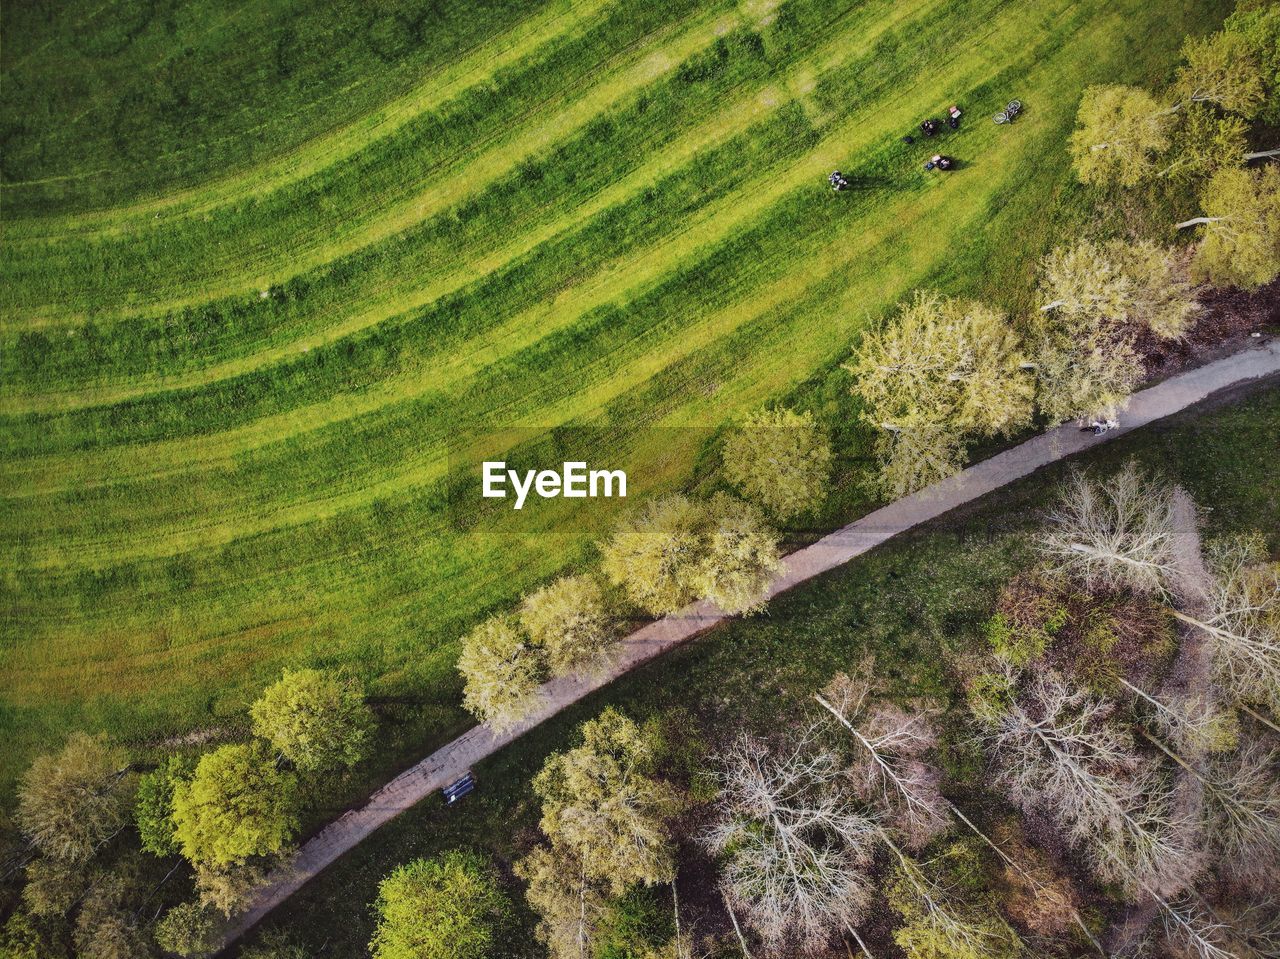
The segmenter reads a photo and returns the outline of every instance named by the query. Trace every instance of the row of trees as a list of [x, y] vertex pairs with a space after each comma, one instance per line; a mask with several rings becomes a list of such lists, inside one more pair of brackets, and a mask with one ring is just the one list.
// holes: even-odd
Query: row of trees
[[539, 686], [548, 679], [603, 667], [619, 635], [620, 612], [628, 605], [654, 617], [673, 613], [697, 600], [709, 600], [728, 613], [753, 613], [763, 608], [770, 582], [780, 566], [780, 538], [771, 521], [786, 521], [811, 510], [823, 500], [832, 455], [829, 440], [808, 415], [780, 409], [755, 412], [727, 437], [723, 452], [724, 477], [746, 497], [744, 501], [721, 491], [702, 501], [676, 493], [652, 500], [618, 523], [610, 539], [600, 545], [602, 579], [590, 573], [563, 577], [525, 597], [514, 615], [498, 614], [478, 625], [463, 639], [458, 668], [465, 681], [464, 700], [469, 711], [500, 733], [520, 722], [536, 704]]
[[[211, 908], [230, 914], [261, 880], [268, 865], [286, 850], [298, 827], [303, 779], [354, 765], [365, 755], [374, 722], [359, 685], [329, 673], [309, 669], [285, 672], [249, 710], [254, 740], [222, 745], [197, 758], [174, 755], [140, 775], [123, 750], [99, 736], [74, 733], [60, 752], [37, 758], [20, 782], [16, 822], [28, 844], [22, 911], [11, 921], [10, 948], [16, 940], [40, 955], [58, 956], [67, 933], [79, 959], [139, 959], [154, 954], [155, 947], [182, 955], [201, 954], [207, 947], [215, 926]], [[171, 901], [160, 885], [148, 890], [146, 853], [161, 858], [181, 855], [193, 870], [196, 900], [177, 904], [164, 913], [154, 900]]]
[[1274, 166], [1250, 172], [1245, 165], [1250, 161], [1279, 156], [1280, 150], [1248, 151], [1249, 121], [1264, 116], [1272, 123], [1280, 113], [1280, 78], [1276, 70], [1276, 49], [1280, 47], [1280, 12], [1267, 3], [1242, 3], [1217, 34], [1187, 41], [1183, 51], [1184, 62], [1172, 87], [1158, 95], [1136, 86], [1094, 86], [1084, 93], [1070, 148], [1077, 173], [1083, 183], [1131, 188], [1172, 180], [1190, 186], [1198, 195], [1202, 214], [1175, 225], [1180, 229], [1200, 226], [1202, 235], [1192, 264], [1195, 277], [1215, 284], [1256, 288], [1280, 275], [1280, 173]]
[[1176, 252], [1148, 241], [1083, 241], [1053, 251], [1040, 263], [1039, 310], [1013, 324], [1008, 316], [984, 304], [921, 291], [878, 330], [867, 332], [848, 365], [865, 419], [877, 430], [881, 488], [899, 497], [959, 471], [964, 461], [964, 446], [976, 440], [1010, 436], [1030, 425], [1037, 411], [1054, 423], [1075, 417], [1110, 415], [1122, 405], [1143, 376], [1136, 342], [1146, 334], [1169, 340], [1185, 333], [1198, 307], [1195, 291], [1182, 273]]
[[1272, 5], [1243, 3], [1214, 36], [1187, 41], [1175, 84], [1160, 98], [1136, 86], [1090, 87], [1083, 96], [1070, 148], [1078, 179], [1090, 186], [1132, 188], [1172, 182], [1198, 195], [1202, 213], [1175, 226], [1202, 232], [1188, 268], [1180, 251], [1149, 239], [1080, 240], [1052, 251], [1040, 262], [1037, 310], [1013, 319], [985, 304], [921, 292], [863, 339], [848, 365], [865, 420], [876, 430], [880, 488], [889, 495], [902, 496], [955, 473], [963, 466], [966, 444], [1013, 434], [1029, 425], [1037, 413], [1054, 423], [1074, 418], [1111, 418], [1144, 376], [1138, 343], [1145, 337], [1174, 340], [1186, 332], [1199, 308], [1194, 282], [1255, 288], [1280, 276], [1280, 167], [1247, 168], [1247, 163], [1280, 155], [1280, 150], [1247, 151], [1249, 120], [1280, 115], [1280, 86], [1275, 51], [1280, 45], [1280, 11]]

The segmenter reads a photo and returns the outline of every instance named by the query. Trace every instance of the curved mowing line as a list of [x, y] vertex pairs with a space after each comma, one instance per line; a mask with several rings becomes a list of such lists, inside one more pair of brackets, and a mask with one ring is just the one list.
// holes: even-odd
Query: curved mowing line
[[[278, 414], [251, 427], [238, 428], [218, 436], [153, 443], [143, 461], [149, 471], [170, 459], [188, 466], [235, 454], [244, 442], [265, 443], [374, 411], [392, 398], [396, 401], [455, 384], [457, 376], [472, 375], [485, 365], [535, 341], [553, 329], [575, 322], [583, 313], [611, 301], [633, 299], [645, 287], [656, 283], [676, 262], [706, 252], [717, 240], [744, 226], [789, 191], [810, 185], [814, 170], [884, 136], [900, 120], [898, 112], [881, 107], [875, 115], [881, 126], [867, 125], [855, 116], [845, 127], [834, 129], [819, 147], [795, 160], [782, 172], [763, 171], [768, 180], [759, 190], [751, 189], [747, 202], [731, 197], [707, 208], [683, 229], [640, 253], [627, 254], [628, 270], [614, 269], [616, 261], [604, 265], [594, 278], [575, 287], [572, 295], [521, 313], [462, 348], [484, 351], [478, 355], [455, 351], [445, 361], [452, 374], [433, 367], [429, 382], [416, 370], [402, 377], [409, 386], [408, 394], [395, 382], [355, 396], [339, 396], [314, 406]], [[57, 478], [71, 486], [113, 475], [105, 452], [69, 457], [39, 458], [0, 464], [0, 475], [6, 474], [12, 488], [20, 474]], [[911, 109], [913, 90], [901, 91], [901, 117]], [[494, 350], [495, 344], [515, 334], [521, 337]], [[898, 225], [893, 217], [880, 218], [889, 228]], [[172, 456], [157, 454], [162, 446], [172, 450]], [[288, 434], [276, 431], [280, 426], [290, 427]], [[228, 441], [235, 444], [232, 450], [224, 449]]]
[[375, 141], [391, 136], [411, 120], [488, 81], [495, 73], [523, 59], [541, 47], [582, 29], [614, 0], [576, 0], [566, 9], [546, 9], [527, 18], [506, 33], [493, 37], [403, 95], [347, 126], [311, 139], [284, 154], [236, 174], [150, 200], [79, 214], [48, 218], [25, 218], [6, 223], [7, 242], [48, 241], [89, 233], [109, 235], [149, 225], [128, 221], [154, 218], [155, 214], [188, 217], [269, 192], [306, 178], [349, 157]]
[[[1280, 346], [1273, 342], [1260, 349], [1249, 349], [1171, 379], [1134, 395], [1122, 427], [1100, 439], [1080, 432], [1071, 424], [1046, 432], [921, 491], [875, 511], [785, 558], [783, 570], [768, 589], [770, 599], [815, 577], [838, 568], [892, 538], [1067, 457], [1077, 455], [1200, 402], [1227, 387], [1280, 373]], [[484, 725], [476, 726], [405, 771], [372, 794], [363, 806], [348, 811], [303, 844], [293, 858], [273, 874], [269, 883], [255, 894], [252, 906], [235, 918], [223, 934], [222, 947], [229, 946], [321, 871], [390, 820], [453, 781], [475, 765], [592, 692], [650, 660], [731, 618], [704, 601], [635, 631], [621, 642], [621, 653], [602, 674], [557, 679], [540, 687], [538, 707], [516, 728], [497, 735]]]
[[[717, 147], [790, 102], [781, 92], [793, 86], [802, 74], [838, 69], [865, 54], [885, 31], [865, 35], [856, 46], [839, 36], [816, 48], [810, 58], [730, 101], [711, 118], [658, 151], [648, 163], [621, 178], [558, 217], [464, 264], [445, 263], [446, 271], [431, 282], [390, 301], [376, 302], [328, 327], [299, 338], [240, 357], [181, 374], [158, 377], [138, 377], [123, 384], [35, 394], [12, 391], [0, 398], [0, 411], [7, 415], [60, 412], [127, 401], [153, 392], [189, 389], [251, 372], [374, 327], [389, 320], [416, 311], [510, 265], [539, 246], [574, 230], [608, 209], [633, 200], [649, 188], [688, 165], [699, 152]], [[744, 190], [759, 180], [743, 182]]]
[[[397, 202], [375, 220], [346, 231], [335, 230], [332, 222], [317, 222], [304, 242], [298, 237], [271, 241], [273, 263], [254, 276], [245, 275], [249, 269], [262, 268], [250, 262], [237, 262], [232, 277], [217, 284], [202, 282], [198, 292], [149, 301], [132, 312], [145, 316], [174, 311], [214, 299], [252, 295], [402, 232], [438, 214], [513, 172], [526, 160], [586, 126], [598, 114], [631, 96], [637, 89], [674, 70], [688, 57], [710, 45], [735, 22], [721, 13], [693, 18], [686, 30], [660, 46], [628, 50], [616, 70], [542, 123], [521, 129], [459, 167], [456, 163], [448, 174], [432, 181], [416, 195]], [[8, 316], [3, 328], [10, 330], [27, 329], [83, 315], [73, 311], [63, 311], [54, 303], [31, 308], [39, 313]]]

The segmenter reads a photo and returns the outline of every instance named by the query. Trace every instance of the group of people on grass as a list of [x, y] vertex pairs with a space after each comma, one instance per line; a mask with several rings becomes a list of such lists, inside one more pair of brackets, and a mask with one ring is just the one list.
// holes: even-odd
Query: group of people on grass
[[[952, 169], [955, 161], [948, 155], [936, 153], [923, 165], [926, 171], [938, 170], [945, 171]], [[932, 138], [940, 132], [943, 122], [930, 117], [920, 124], [921, 131], [926, 138]], [[828, 177], [829, 183], [834, 191], [839, 192], [849, 188], [849, 181], [841, 171], [835, 170]], [[957, 130], [962, 112], [957, 105], [950, 105], [945, 125]], [[911, 144], [915, 142], [914, 136], [908, 135], [902, 138], [904, 143]]]

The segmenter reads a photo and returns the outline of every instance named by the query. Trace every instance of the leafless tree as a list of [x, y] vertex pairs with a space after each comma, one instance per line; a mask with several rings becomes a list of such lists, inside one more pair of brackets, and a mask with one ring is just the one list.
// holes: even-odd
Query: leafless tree
[[894, 704], [871, 704], [872, 683], [864, 677], [871, 675], [872, 664], [864, 662], [858, 679], [839, 673], [815, 699], [834, 716], [855, 742], [858, 755], [850, 772], [858, 796], [884, 814], [910, 848], [921, 848], [947, 827], [947, 803], [940, 793], [940, 772], [921, 758], [936, 744], [936, 732], [926, 712], [909, 713]]
[[1073, 472], [1065, 484], [1059, 501], [1048, 517], [1050, 529], [1041, 538], [1041, 546], [1055, 568], [1080, 580], [1088, 587], [1127, 587], [1141, 593], [1164, 593], [1166, 581], [1175, 571], [1173, 505], [1172, 490], [1153, 482], [1132, 463], [1102, 483], [1081, 472]]
[[1164, 937], [1170, 946], [1180, 954], [1197, 959], [1244, 959], [1227, 946], [1231, 928], [1190, 898], [1174, 904], [1156, 895]]
[[1134, 879], [1176, 889], [1184, 885], [1194, 868], [1193, 856], [1178, 839], [1187, 825], [1170, 813], [1169, 788], [1157, 765], [1137, 753], [1129, 730], [1112, 721], [1113, 706], [1072, 685], [1051, 671], [1032, 676], [1006, 710], [996, 717], [986, 740], [998, 761], [998, 777], [1013, 800], [1025, 809], [1040, 809], [1062, 825], [1070, 842], [1090, 856], [1104, 879], [1123, 881], [1134, 892]]
[[1257, 562], [1253, 546], [1246, 540], [1236, 540], [1220, 546], [1211, 552], [1210, 563], [1213, 575], [1208, 592], [1208, 617], [1203, 621], [1183, 612], [1174, 611], [1177, 618], [1204, 631], [1213, 645], [1215, 666], [1221, 683], [1239, 698], [1265, 701], [1280, 712], [1280, 565]]
[[769, 948], [793, 954], [821, 950], [838, 930], [857, 923], [870, 893], [866, 871], [878, 836], [877, 825], [857, 811], [838, 786], [844, 772], [835, 755], [817, 745], [817, 730], [812, 726], [787, 747], [772, 751], [757, 739], [743, 735], [720, 757], [718, 817], [703, 839], [710, 851], [726, 856], [722, 887], [728, 906], [753, 926]]
[[1237, 725], [1234, 712], [1221, 710], [1216, 703], [1217, 697], [1206, 694], [1186, 695], [1167, 702], [1148, 693], [1122, 676], [1114, 676], [1115, 681], [1152, 708], [1151, 717], [1152, 725], [1163, 735], [1169, 738], [1178, 748], [1197, 756], [1230, 744], [1236, 735]]

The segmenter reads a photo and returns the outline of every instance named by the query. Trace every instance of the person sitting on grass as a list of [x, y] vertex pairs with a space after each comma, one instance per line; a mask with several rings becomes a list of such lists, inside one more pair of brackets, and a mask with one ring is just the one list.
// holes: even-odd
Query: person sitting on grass
[[959, 124], [959, 119], [962, 114], [957, 105], [953, 105], [949, 107], [948, 112], [949, 116], [947, 122], [952, 129], [958, 128]]
[[926, 137], [932, 137], [938, 132], [939, 124], [937, 120], [931, 118], [926, 120], [921, 123], [921, 129]]

